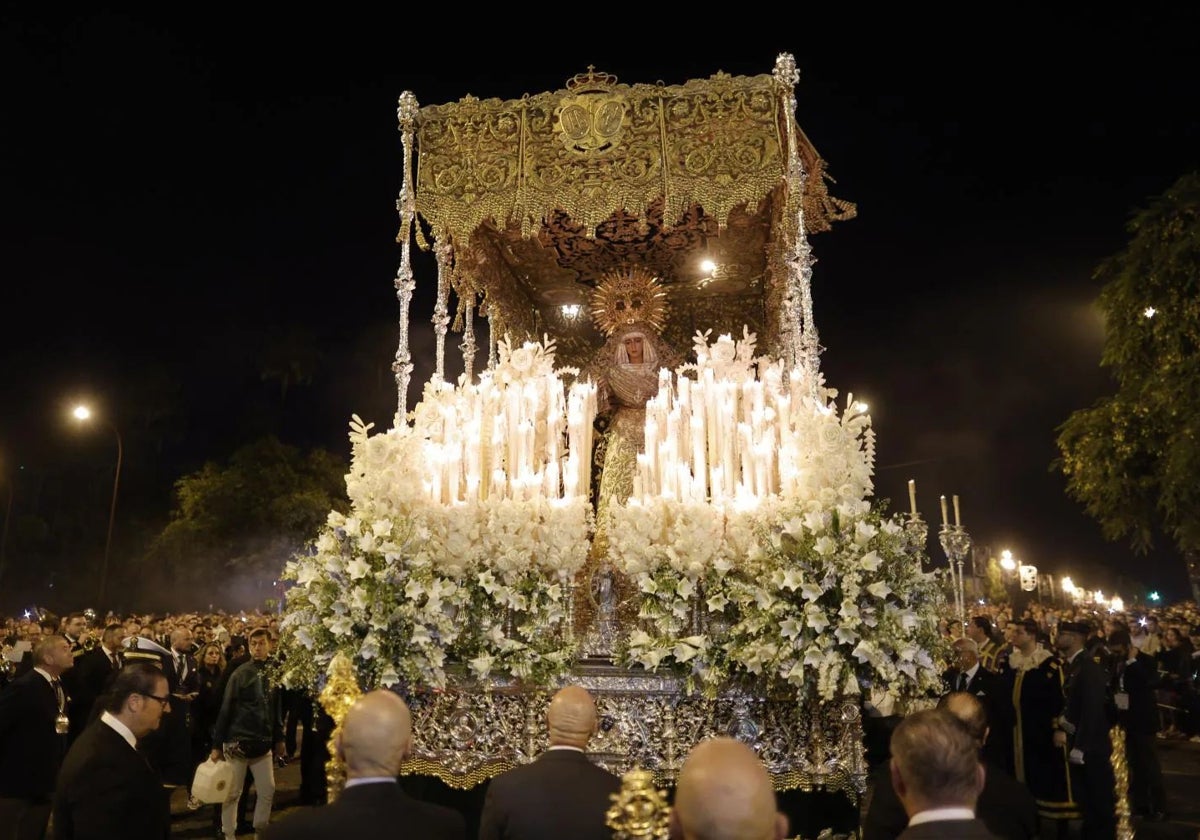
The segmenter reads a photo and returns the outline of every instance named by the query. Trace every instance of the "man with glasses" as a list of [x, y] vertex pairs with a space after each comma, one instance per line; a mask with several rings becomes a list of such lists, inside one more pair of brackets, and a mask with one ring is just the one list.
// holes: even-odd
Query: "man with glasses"
[[156, 729], [170, 702], [167, 680], [161, 670], [147, 662], [128, 665], [118, 673], [105, 699], [101, 716], [90, 724], [72, 745], [62, 765], [55, 789], [51, 829], [54, 840], [99, 840], [118, 837], [124, 840], [160, 840], [168, 834], [170, 814], [163, 806], [161, 780], [137, 748], [138, 741]]

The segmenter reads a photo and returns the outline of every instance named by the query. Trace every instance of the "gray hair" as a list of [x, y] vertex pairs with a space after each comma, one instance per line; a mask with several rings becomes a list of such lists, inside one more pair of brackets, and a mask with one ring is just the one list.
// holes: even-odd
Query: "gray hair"
[[910, 714], [900, 722], [891, 737], [892, 760], [905, 784], [914, 796], [935, 807], [974, 806], [981, 790], [978, 753], [979, 744], [963, 721], [947, 710], [939, 708], [920, 711]]

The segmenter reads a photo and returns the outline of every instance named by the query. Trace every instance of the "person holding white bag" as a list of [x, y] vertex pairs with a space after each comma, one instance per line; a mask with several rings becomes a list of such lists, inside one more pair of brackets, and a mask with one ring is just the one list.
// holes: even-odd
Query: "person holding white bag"
[[262, 832], [269, 822], [275, 790], [274, 759], [284, 754], [283, 726], [278, 688], [270, 685], [266, 671], [271, 646], [269, 631], [258, 627], [249, 636], [250, 661], [243, 663], [230, 676], [213, 731], [213, 747], [209, 759], [215, 762], [229, 761], [234, 769], [229, 793], [222, 806], [222, 831], [227, 840], [235, 839], [237, 806], [248, 768], [253, 777], [257, 799], [252, 820], [256, 832]]

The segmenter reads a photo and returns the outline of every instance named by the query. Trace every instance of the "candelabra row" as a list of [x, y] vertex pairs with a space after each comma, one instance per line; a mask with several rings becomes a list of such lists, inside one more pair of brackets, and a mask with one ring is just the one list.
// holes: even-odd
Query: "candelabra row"
[[[939, 532], [939, 542], [948, 562], [954, 601], [955, 615], [961, 626], [966, 625], [966, 614], [964, 568], [965, 562], [970, 553], [972, 545], [971, 537], [961, 524], [951, 525], [943, 522]], [[917, 511], [913, 510], [908, 516], [904, 526], [909, 549], [915, 557], [923, 557], [928, 531], [928, 527]]]

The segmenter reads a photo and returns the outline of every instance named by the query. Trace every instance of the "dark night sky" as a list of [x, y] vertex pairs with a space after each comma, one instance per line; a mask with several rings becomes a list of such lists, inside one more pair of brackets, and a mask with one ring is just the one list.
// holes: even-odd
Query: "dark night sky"
[[[396, 403], [388, 369], [397, 339], [395, 211], [402, 166], [395, 101], [407, 89], [423, 104], [554, 90], [590, 64], [629, 83], [770, 72], [780, 51], [794, 54], [799, 67], [798, 122], [830, 166], [832, 195], [857, 203], [860, 217], [813, 238], [815, 311], [828, 383], [869, 402], [878, 436], [876, 492], [906, 508], [905, 481], [915, 477], [925, 518], [936, 519], [938, 493], [961, 495], [965, 523], [978, 543], [1010, 548], [1024, 560], [1095, 586], [1120, 568], [1147, 585], [1183, 594], [1182, 565], [1166, 548], [1135, 565], [1126, 546], [1107, 543], [1050, 470], [1056, 426], [1110, 388], [1098, 362], [1103, 335], [1091, 275], [1101, 260], [1124, 247], [1129, 213], [1196, 165], [1200, 138], [1193, 12], [1158, 19], [1127, 9], [1107, 22], [1037, 11], [1038, 18], [974, 23], [893, 13], [872, 17], [857, 7], [838, 16], [737, 34], [717, 19], [714, 38], [698, 48], [663, 23], [637, 22], [637, 38], [611, 35], [630, 26], [606, 19], [594, 38], [489, 25], [490, 47], [460, 45], [445, 25], [420, 27], [400, 17], [302, 21], [277, 17], [188, 19], [177, 9], [161, 18], [7, 10], [0, 20], [4, 207], [0, 408], [0, 468], [34, 472], [81, 460], [111, 471], [111, 443], [82, 441], [60, 418], [72, 395], [92, 394], [117, 422], [133, 451], [145, 420], [122, 407], [158, 399], [170, 436], [123, 481], [123, 515], [167, 507], [170, 481], [264, 432], [349, 455], [345, 432], [352, 411], [386, 428]], [[314, 382], [289, 394], [282, 414], [277, 391], [260, 381], [257, 355], [267, 337], [291, 334], [321, 355]], [[427, 333], [435, 275], [422, 258], [412, 323]], [[427, 362], [410, 389], [410, 406], [433, 365]], [[94, 503], [107, 513], [101, 481]]]

